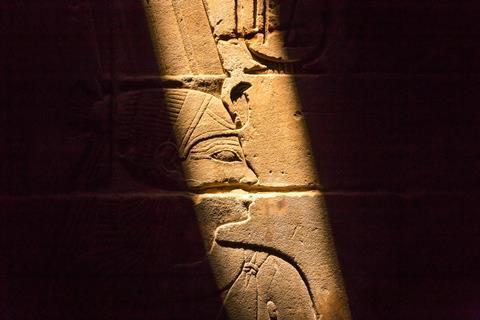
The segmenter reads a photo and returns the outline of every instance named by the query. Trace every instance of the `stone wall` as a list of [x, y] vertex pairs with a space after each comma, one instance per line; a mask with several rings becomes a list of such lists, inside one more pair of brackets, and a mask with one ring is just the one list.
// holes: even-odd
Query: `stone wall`
[[[229, 61], [224, 56], [241, 56], [241, 45], [228, 43], [239, 35], [255, 40], [248, 16], [237, 16], [236, 31], [229, 27], [229, 8], [214, 10], [219, 1], [207, 0], [212, 33], [211, 44], [219, 56], [206, 55], [200, 43], [150, 28], [148, 23], [164, 21], [147, 7], [167, 2], [122, 0], [112, 1], [52, 1], [31, 3], [20, 1], [0, 5], [4, 48], [0, 54], [3, 90], [0, 131], [0, 319], [213, 319], [224, 311], [233, 319], [250, 318], [235, 306], [251, 311], [282, 319], [308, 319], [312, 305], [314, 316], [335, 319], [348, 318], [343, 283], [353, 319], [477, 319], [480, 264], [476, 248], [479, 221], [474, 204], [479, 190], [479, 80], [478, 7], [474, 2], [432, 1], [301, 1], [309, 10], [300, 11], [313, 26], [305, 39], [313, 46], [306, 63], [284, 63], [251, 43], [251, 49], [265, 55], [260, 59]], [[240, 124], [248, 123], [239, 140], [246, 166], [214, 177], [215, 167], [206, 170], [184, 165], [180, 179], [174, 172], [182, 165], [169, 148], [155, 148], [151, 144], [169, 133], [157, 105], [168, 107], [170, 90], [196, 90], [214, 97], [238, 116]], [[283, 277], [263, 296], [247, 288], [239, 297], [232, 279], [241, 279], [264, 263], [265, 276], [257, 276], [258, 286], [277, 268]], [[176, 43], [170, 56], [163, 57], [157, 46]], [[201, 182], [193, 186], [183, 182], [191, 175]], [[188, 49], [174, 41], [179, 39], [194, 44]], [[191, 25], [182, 24], [188, 35], [196, 34]], [[221, 283], [233, 293], [218, 292]], [[301, 53], [287, 51], [284, 60]], [[228, 160], [231, 154], [221, 153], [217, 157]], [[278, 299], [273, 308], [267, 295]], [[291, 314], [282, 313], [282, 306], [290, 307]]]

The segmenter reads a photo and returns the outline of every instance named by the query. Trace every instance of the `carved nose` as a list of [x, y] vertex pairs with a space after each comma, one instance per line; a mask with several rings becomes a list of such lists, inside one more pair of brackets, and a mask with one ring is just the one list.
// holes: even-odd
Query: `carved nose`
[[258, 178], [257, 177], [253, 171], [249, 169], [246, 169], [245, 172], [245, 176], [240, 179], [240, 183], [252, 185], [258, 182]]

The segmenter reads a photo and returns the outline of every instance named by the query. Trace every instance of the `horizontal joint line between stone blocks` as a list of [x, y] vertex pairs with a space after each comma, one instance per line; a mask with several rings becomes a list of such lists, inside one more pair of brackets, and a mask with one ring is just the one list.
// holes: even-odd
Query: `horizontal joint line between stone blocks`
[[169, 197], [197, 198], [206, 197], [246, 197], [250, 196], [265, 197], [288, 195], [293, 196], [304, 195], [327, 196], [364, 197], [383, 197], [385, 196], [392, 197], [408, 198], [430, 196], [467, 196], [480, 195], [480, 191], [473, 191], [466, 194], [462, 192], [443, 191], [417, 192], [401, 192], [379, 191], [323, 191], [318, 190], [288, 191], [274, 191], [248, 192], [240, 190], [233, 190], [228, 192], [206, 193], [177, 192], [167, 191], [143, 192], [101, 193], [86, 193], [64, 194], [28, 195], [0, 195], [0, 201], [44, 200], [65, 200], [90, 199], [94, 198], [99, 199], [124, 199], [147, 198], [151, 199]]

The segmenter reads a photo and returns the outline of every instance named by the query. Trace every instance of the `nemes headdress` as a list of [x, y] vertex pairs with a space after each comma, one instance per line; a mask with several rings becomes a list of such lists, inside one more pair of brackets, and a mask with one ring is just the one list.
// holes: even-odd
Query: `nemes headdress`
[[175, 120], [171, 116], [173, 129], [177, 144], [178, 151], [181, 158], [186, 158], [194, 145], [200, 141], [220, 136], [225, 136], [238, 135], [239, 130], [237, 130], [233, 120], [220, 99], [209, 94], [198, 91], [183, 89], [167, 89], [165, 92], [165, 102], [169, 113], [178, 115]]
[[155, 150], [161, 143], [173, 135], [176, 143], [179, 155], [182, 159], [186, 158], [194, 145], [199, 142], [213, 137], [238, 135], [240, 131], [236, 126], [231, 116], [219, 98], [203, 92], [187, 89], [150, 89], [123, 94], [119, 100], [119, 111], [116, 118], [117, 128], [117, 141], [129, 147], [125, 151], [134, 162], [145, 165], [153, 161]]

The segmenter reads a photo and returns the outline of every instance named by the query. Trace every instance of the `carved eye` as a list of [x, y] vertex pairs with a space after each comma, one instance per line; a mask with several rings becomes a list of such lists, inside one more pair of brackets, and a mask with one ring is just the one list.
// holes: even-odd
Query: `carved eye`
[[223, 150], [212, 154], [212, 158], [222, 161], [226, 162], [230, 162], [241, 161], [240, 157], [234, 152], [229, 150]]

